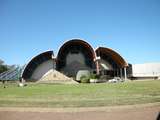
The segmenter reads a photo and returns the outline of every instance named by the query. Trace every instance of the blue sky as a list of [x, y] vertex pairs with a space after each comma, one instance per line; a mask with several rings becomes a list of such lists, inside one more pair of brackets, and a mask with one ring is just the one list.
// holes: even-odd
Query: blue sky
[[160, 0], [0, 0], [0, 59], [4, 60], [8, 64], [18, 64], [22, 65], [26, 63], [29, 59], [41, 52], [52, 49], [56, 55], [57, 54], [59, 47], [67, 40], [74, 38], [80, 38], [85, 40], [89, 43], [95, 48], [99, 46], [105, 46], [113, 49], [119, 53], [125, 58], [127, 62], [132, 63], [160, 62]]

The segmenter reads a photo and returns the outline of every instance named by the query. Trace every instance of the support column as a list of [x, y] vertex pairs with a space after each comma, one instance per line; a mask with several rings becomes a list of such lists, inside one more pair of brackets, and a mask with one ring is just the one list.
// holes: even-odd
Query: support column
[[56, 69], [56, 59], [53, 55], [52, 53], [52, 56], [53, 66], [53, 70]]
[[127, 79], [126, 68], [125, 66], [124, 68], [124, 77], [126, 81]]
[[115, 70], [117, 71], [117, 77], [119, 77], [119, 69]]
[[99, 63], [100, 57], [96, 57], [95, 60], [96, 66], [96, 70], [98, 76], [100, 74]]
[[97, 59], [96, 64], [96, 70], [98, 76], [100, 73], [99, 68], [99, 64]]
[[24, 78], [21, 78], [21, 83], [24, 84]]
[[120, 76], [122, 80], [122, 68], [120, 68]]

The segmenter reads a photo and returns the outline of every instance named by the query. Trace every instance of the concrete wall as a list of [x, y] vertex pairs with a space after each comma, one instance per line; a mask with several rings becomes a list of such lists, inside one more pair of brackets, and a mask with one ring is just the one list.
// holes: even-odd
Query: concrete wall
[[70, 65], [71, 64], [75, 61], [76, 61], [81, 64], [84, 65], [85, 65], [85, 59], [84, 55], [80, 52], [78, 53], [73, 54], [75, 53], [69, 53], [66, 58], [66, 65]]
[[66, 65], [61, 71], [65, 73], [66, 75], [71, 76], [76, 76], [77, 72], [80, 70], [91, 70], [91, 68], [87, 66], [85, 62], [85, 58], [83, 54], [80, 52], [75, 54], [69, 53], [66, 57]]
[[53, 67], [55, 67], [54, 63], [55, 64], [53, 60], [49, 60], [47, 61], [46, 61], [41, 64], [36, 68], [31, 77], [32, 80], [38, 80], [42, 78], [47, 72], [53, 69], [56, 69]]
[[132, 76], [135, 77], [156, 77], [160, 76], [160, 63], [147, 63], [143, 64], [133, 64], [132, 67]]

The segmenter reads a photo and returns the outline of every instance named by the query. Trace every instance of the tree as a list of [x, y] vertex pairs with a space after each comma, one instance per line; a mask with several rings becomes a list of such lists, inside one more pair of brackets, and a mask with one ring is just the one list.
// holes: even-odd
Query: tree
[[7, 71], [8, 69], [7, 65], [0, 65], [0, 73]]
[[4, 61], [0, 59], [0, 73], [4, 72], [8, 70], [15, 69], [17, 65], [9, 65], [5, 64], [5, 62]]
[[4, 61], [0, 59], [0, 64], [1, 66], [4, 62]]
[[0, 73], [4, 72], [8, 70], [9, 70], [8, 66], [4, 64], [4, 61], [0, 59]]

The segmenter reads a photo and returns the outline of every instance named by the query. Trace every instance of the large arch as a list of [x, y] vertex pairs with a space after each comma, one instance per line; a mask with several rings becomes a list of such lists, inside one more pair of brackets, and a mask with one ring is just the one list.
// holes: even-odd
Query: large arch
[[124, 76], [124, 75], [126, 71], [123, 70], [123, 68], [125, 69], [128, 65], [128, 64], [120, 54], [119, 54], [115, 51], [109, 48], [101, 47], [100, 47], [96, 49], [96, 55], [100, 57], [99, 64], [100, 70], [104, 72], [106, 73], [104, 74], [110, 74], [112, 76], [117, 76], [121, 77]]
[[100, 47], [96, 49], [96, 53], [97, 55], [98, 56], [102, 57], [102, 55], [105, 55], [109, 57], [116, 63], [118, 67], [123, 68], [128, 66], [128, 64], [121, 55], [112, 49], [104, 47]]
[[57, 57], [57, 62], [56, 67], [58, 71], [60, 71], [69, 76], [75, 77], [76, 73], [80, 70], [91, 70], [95, 69], [95, 65], [94, 61], [95, 57], [95, 53], [93, 49], [88, 43], [83, 40], [79, 39], [73, 39], [64, 43], [59, 50]]
[[55, 66], [53, 62], [53, 51], [46, 51], [44, 52], [39, 54], [31, 59], [25, 67], [22, 73], [21, 77], [27, 81], [35, 81], [39, 80], [42, 76], [50, 70], [54, 68]]

